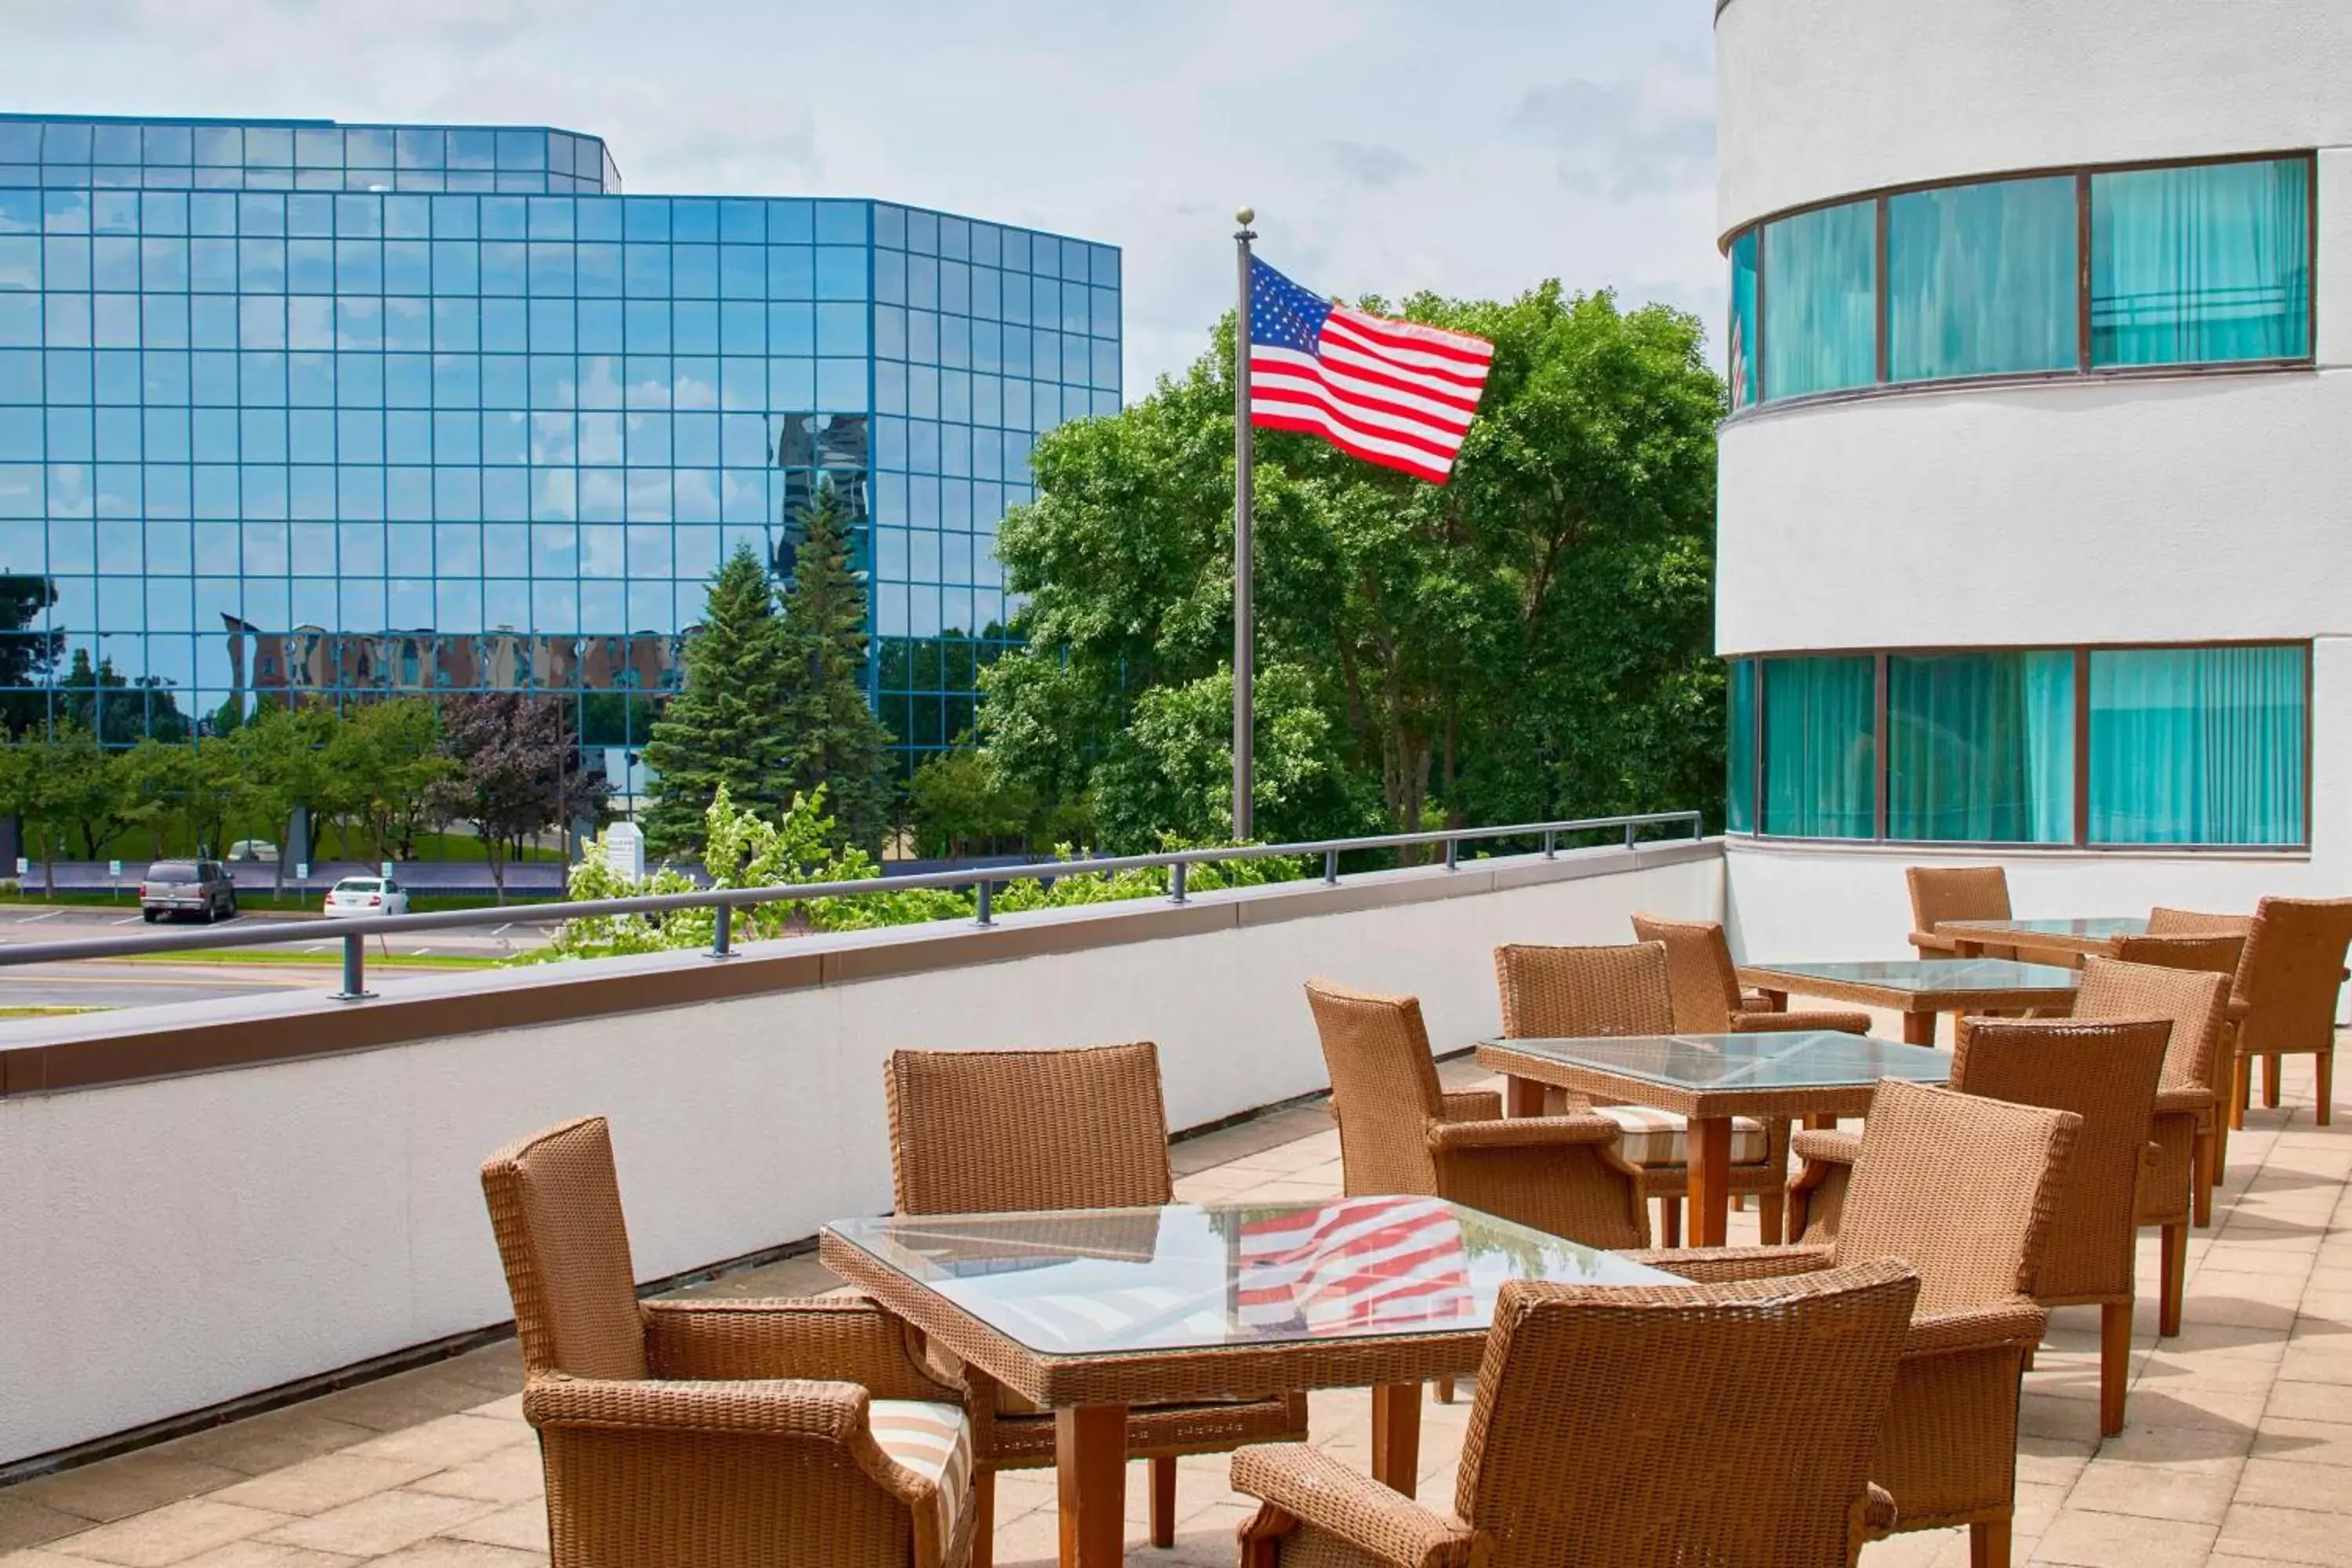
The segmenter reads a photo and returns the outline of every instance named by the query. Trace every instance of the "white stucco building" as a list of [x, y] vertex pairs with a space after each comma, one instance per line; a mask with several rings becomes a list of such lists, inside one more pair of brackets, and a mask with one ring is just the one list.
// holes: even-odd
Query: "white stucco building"
[[2019, 915], [2138, 913], [2155, 902], [2240, 911], [2264, 893], [2352, 893], [2352, 6], [2342, 0], [1981, 0], [1959, 5], [1856, 5], [1851, 0], [1725, 0], [1717, 16], [1719, 231], [1731, 272], [1732, 416], [1721, 430], [1717, 650], [1732, 661], [1730, 913], [1748, 953], [1760, 959], [1906, 953], [1906, 864], [2002, 863]]

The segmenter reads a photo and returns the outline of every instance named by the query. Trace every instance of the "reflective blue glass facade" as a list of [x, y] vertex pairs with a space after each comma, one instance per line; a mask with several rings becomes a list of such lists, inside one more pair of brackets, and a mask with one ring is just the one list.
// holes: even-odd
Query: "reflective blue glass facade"
[[625, 195], [601, 141], [548, 129], [0, 121], [0, 639], [63, 636], [58, 653], [0, 658], [0, 705], [12, 716], [96, 711], [105, 739], [203, 732], [221, 709], [275, 695], [344, 702], [386, 692], [522, 687], [572, 696], [583, 735], [623, 788], [714, 565], [741, 542], [789, 574], [793, 513], [822, 475], [850, 498], [873, 580], [874, 696], [908, 764], [970, 726], [976, 668], [1003, 647], [1008, 606], [992, 544], [1004, 509], [1030, 499], [1028, 457], [1037, 432], [1119, 407], [1120, 257], [1114, 247], [869, 201]]

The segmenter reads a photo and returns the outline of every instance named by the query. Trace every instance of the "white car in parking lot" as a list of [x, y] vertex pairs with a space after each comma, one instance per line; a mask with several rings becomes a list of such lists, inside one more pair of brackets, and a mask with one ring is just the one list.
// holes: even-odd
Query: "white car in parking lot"
[[409, 894], [395, 879], [379, 877], [351, 877], [339, 880], [326, 896], [322, 912], [328, 917], [370, 917], [383, 915], [404, 915], [409, 912]]

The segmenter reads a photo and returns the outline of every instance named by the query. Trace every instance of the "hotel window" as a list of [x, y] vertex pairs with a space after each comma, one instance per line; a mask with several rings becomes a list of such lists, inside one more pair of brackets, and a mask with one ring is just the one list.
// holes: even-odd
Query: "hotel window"
[[1765, 226], [1762, 259], [1766, 271], [1763, 310], [1764, 386], [1775, 399], [1864, 385], [1874, 380], [1876, 271], [1875, 203], [1864, 202], [1815, 210]]
[[2305, 835], [2307, 649], [2299, 646], [2094, 651], [2089, 659], [2089, 840], [2100, 844], [2292, 845]]
[[2305, 363], [2312, 356], [2314, 158], [2301, 155], [2002, 177], [1904, 191], [1796, 213], [1750, 227], [1731, 237], [1729, 359], [1733, 406], [1885, 385], [1999, 375], [2045, 376], [2189, 365]]
[[1728, 671], [1727, 816], [1730, 830], [1775, 837], [1981, 844], [2295, 848], [2308, 842], [2309, 650], [2305, 643], [2210, 647], [1918, 651], [1734, 659]]
[[2310, 353], [2310, 163], [2298, 159], [2130, 170], [2091, 176], [2091, 356], [2094, 365], [2145, 365], [2295, 358]]

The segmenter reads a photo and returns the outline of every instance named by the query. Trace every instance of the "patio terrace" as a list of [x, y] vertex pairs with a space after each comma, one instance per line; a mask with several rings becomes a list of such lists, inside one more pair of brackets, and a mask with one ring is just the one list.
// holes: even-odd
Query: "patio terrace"
[[[2290, 1058], [2283, 1110], [2254, 1110], [2230, 1145], [2231, 1168], [2210, 1229], [2192, 1232], [2184, 1332], [2155, 1341], [2156, 1237], [2144, 1232], [2129, 1426], [2103, 1444], [2096, 1436], [2097, 1310], [2060, 1309], [2024, 1389], [2017, 1561], [2089, 1567], [2192, 1568], [2200, 1564], [2345, 1563], [2352, 1533], [2352, 1123], [2314, 1126], [2309, 1058]], [[523, 1568], [548, 1561], [537, 1445], [520, 1416], [520, 1358], [509, 1342], [135, 1452], [0, 1489], [0, 1568]], [[1289, 1106], [1174, 1145], [1181, 1200], [1312, 1199], [1339, 1192], [1339, 1142], [1319, 1101]], [[1178, 1545], [1163, 1552], [1143, 1543], [1143, 1481], [1130, 1480], [1130, 1563], [1231, 1564], [1244, 1503], [1224, 1489], [1225, 1458], [1183, 1459]], [[1052, 1471], [1002, 1476], [995, 1559], [1007, 1565], [1054, 1562], [1055, 1521]], [[1357, 1469], [1369, 1462], [1369, 1399], [1360, 1391], [1313, 1396], [1314, 1440]], [[1440, 1506], [1449, 1500], [1469, 1397], [1425, 1409], [1421, 1495]], [[723, 1278], [698, 1289], [738, 1295], [802, 1294], [835, 1285], [810, 1256]], [[1901, 1536], [1864, 1551], [1870, 1568], [1967, 1563], [1966, 1531]], [[83, 1282], [102, 1292], [141, 1289], [138, 1259], [126, 1258], [112, 1277]], [[1477, 1069], [1457, 1060], [1445, 1068], [1449, 1089], [1479, 1083]], [[1753, 1215], [1734, 1215], [1732, 1241], [1755, 1240]]]

